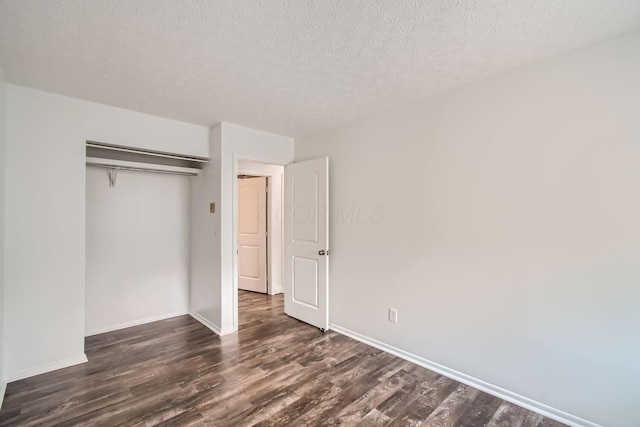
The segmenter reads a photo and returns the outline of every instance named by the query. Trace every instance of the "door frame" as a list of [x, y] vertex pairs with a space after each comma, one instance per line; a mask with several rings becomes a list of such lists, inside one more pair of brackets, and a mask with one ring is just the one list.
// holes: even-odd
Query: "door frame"
[[[267, 293], [271, 294], [284, 292], [284, 279], [283, 275], [284, 267], [284, 241], [282, 220], [284, 175], [284, 165], [266, 162], [259, 159], [253, 159], [248, 156], [234, 154], [233, 166], [232, 199], [232, 264], [233, 331], [238, 330], [238, 243], [237, 239], [238, 233], [238, 174], [254, 175], [267, 177], [269, 182], [269, 201], [268, 224], [269, 234], [268, 245], [269, 259], [268, 266], [269, 276]], [[276, 191], [280, 192], [280, 204], [274, 203], [274, 198], [277, 199]], [[276, 190], [277, 181], [281, 183]]]

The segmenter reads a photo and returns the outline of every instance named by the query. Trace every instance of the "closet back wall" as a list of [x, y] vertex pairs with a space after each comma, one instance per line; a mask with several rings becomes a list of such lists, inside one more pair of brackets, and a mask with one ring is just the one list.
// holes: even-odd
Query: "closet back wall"
[[90, 335], [188, 313], [189, 271], [189, 178], [185, 176], [119, 170], [115, 187], [110, 189], [106, 169], [87, 167], [86, 179], [86, 334]]

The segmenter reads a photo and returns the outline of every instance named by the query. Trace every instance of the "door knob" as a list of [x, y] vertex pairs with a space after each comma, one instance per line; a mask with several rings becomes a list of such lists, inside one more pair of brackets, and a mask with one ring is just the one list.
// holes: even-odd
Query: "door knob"
[[329, 250], [324, 251], [326, 250], [320, 250], [318, 253], [318, 255], [322, 256], [327, 255], [331, 254]]

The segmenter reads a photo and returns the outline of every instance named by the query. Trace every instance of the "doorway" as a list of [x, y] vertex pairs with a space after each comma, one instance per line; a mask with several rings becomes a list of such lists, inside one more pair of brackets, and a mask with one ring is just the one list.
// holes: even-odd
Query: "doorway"
[[235, 176], [235, 240], [236, 244], [235, 257], [235, 277], [236, 317], [236, 326], [263, 315], [256, 311], [259, 307], [268, 307], [272, 310], [282, 306], [283, 282], [283, 238], [282, 215], [282, 194], [284, 182], [284, 167], [279, 165], [271, 165], [238, 160]]
[[[251, 163], [236, 158], [232, 182], [232, 235], [231, 267], [233, 286], [229, 308], [235, 331], [239, 325], [239, 297], [242, 291], [238, 287], [238, 175], [270, 176], [268, 220], [270, 227], [268, 243], [268, 295], [284, 294], [284, 313], [324, 330], [329, 330], [328, 313], [328, 304], [329, 208], [329, 158], [325, 157], [290, 164], [286, 166]], [[285, 169], [288, 177], [285, 183]], [[285, 191], [288, 199], [285, 205]]]
[[[250, 208], [250, 204], [267, 206], [261, 213], [266, 223], [266, 249], [264, 258], [267, 280], [266, 293], [270, 295], [283, 294], [283, 236], [282, 211], [284, 176], [284, 166], [258, 163], [239, 160], [237, 164], [234, 194], [235, 202], [234, 217], [235, 255], [234, 259], [235, 263], [234, 274], [235, 290], [242, 289], [240, 282], [240, 236], [242, 228], [249, 228], [248, 224], [241, 226], [240, 209], [244, 208], [240, 199], [240, 187], [248, 186], [253, 177], [266, 180], [266, 190], [263, 194], [264, 203], [257, 198], [262, 196], [252, 190], [245, 189], [244, 197], [248, 194], [254, 194], [254, 201], [244, 205]], [[253, 217], [254, 225], [258, 219]], [[243, 274], [248, 277], [252, 274]], [[257, 249], [253, 249], [254, 254]]]
[[238, 232], [237, 236], [238, 246], [238, 289], [266, 294], [268, 287], [268, 253], [269, 241], [268, 204], [269, 178], [265, 176], [259, 176], [239, 174], [237, 178], [238, 222]]

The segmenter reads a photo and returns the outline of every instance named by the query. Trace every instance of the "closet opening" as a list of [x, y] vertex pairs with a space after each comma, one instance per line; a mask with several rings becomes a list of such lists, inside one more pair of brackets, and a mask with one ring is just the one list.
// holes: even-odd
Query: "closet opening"
[[87, 142], [86, 175], [86, 240], [85, 337], [186, 314], [189, 313], [190, 177], [198, 174], [206, 160], [165, 153], [159, 153], [91, 142]]

